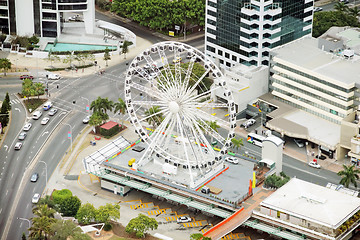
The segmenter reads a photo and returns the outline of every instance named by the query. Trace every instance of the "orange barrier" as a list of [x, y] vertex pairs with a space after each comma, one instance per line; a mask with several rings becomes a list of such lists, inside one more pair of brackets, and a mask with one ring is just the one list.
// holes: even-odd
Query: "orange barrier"
[[213, 180], [224, 172], [229, 169], [229, 166], [223, 170], [215, 176], [203, 184], [203, 185], [196, 189], [196, 191], [197, 191], [204, 186]]
[[240, 209], [232, 215], [213, 227], [204, 234], [202, 235], [206, 237], [209, 234], [219, 228], [227, 223], [244, 210], [244, 207], [243, 207]]

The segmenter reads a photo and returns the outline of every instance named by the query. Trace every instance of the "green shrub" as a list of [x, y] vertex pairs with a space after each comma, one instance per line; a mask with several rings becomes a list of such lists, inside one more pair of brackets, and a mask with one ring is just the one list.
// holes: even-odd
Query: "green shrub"
[[267, 177], [264, 182], [264, 186], [267, 188], [279, 188], [283, 186], [285, 184], [291, 179], [283, 172], [279, 174], [282, 176], [278, 176], [274, 174], [270, 176]]
[[104, 228], [103, 227], [104, 231], [108, 231], [112, 230], [112, 225], [109, 223], [105, 223]]
[[[104, 53], [105, 51], [105, 49], [102, 49], [98, 50], [90, 50], [78, 51], [74, 51], [74, 55], [82, 54], [84, 53], [91, 54], [100, 53]], [[58, 55], [67, 55], [72, 54], [72, 51], [55, 51], [50, 53], [53, 53], [51, 54]], [[112, 49], [110, 50], [114, 50], [116, 49]]]
[[114, 136], [115, 135], [120, 132], [120, 128], [118, 124], [116, 125], [110, 129], [107, 130], [107, 129], [100, 128], [100, 134], [107, 138], [110, 137]]
[[68, 198], [72, 196], [72, 192], [70, 190], [66, 189], [61, 189], [63, 190], [55, 190], [52, 194], [53, 199], [55, 204], [60, 204], [62, 202], [67, 198]]

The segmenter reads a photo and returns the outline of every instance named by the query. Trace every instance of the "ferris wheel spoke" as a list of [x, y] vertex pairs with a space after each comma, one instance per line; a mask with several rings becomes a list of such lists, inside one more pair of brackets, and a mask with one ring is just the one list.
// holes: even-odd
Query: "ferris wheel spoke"
[[161, 99], [161, 96], [164, 94], [161, 92], [156, 88], [148, 88], [148, 87], [132, 82], [129, 86], [133, 88], [139, 90], [137, 91], [143, 92], [147, 94], [152, 97], [159, 99]]
[[146, 116], [146, 117], [139, 120], [141, 122], [143, 122], [150, 118], [153, 118], [155, 116], [163, 114], [161, 113], [169, 112], [167, 111], [169, 110], [165, 109], [160, 110], [162, 111], [156, 112], [148, 116]]
[[216, 103], [210, 102], [212, 103], [207, 102], [197, 103], [199, 102], [194, 102], [193, 105], [194, 107], [199, 108], [227, 108], [228, 106], [227, 104], [223, 103]]
[[167, 104], [162, 101], [132, 101], [133, 106], [134, 105], [145, 106], [167, 106]]
[[213, 137], [223, 145], [224, 145], [225, 141], [225, 137], [224, 139], [220, 134], [210, 127], [208, 123], [201, 118], [199, 116], [198, 120], [199, 119], [201, 125], [207, 133]]
[[184, 101], [184, 102], [188, 104], [190, 101], [191, 103], [192, 104], [197, 104], [195, 103], [200, 102], [200, 100], [202, 97], [207, 95], [211, 93], [212, 89], [211, 89], [207, 91], [195, 96], [191, 97]]
[[193, 92], [194, 90], [204, 78], [208, 73], [209, 73], [210, 69], [209, 67], [205, 72], [195, 83], [191, 88], [189, 92]]

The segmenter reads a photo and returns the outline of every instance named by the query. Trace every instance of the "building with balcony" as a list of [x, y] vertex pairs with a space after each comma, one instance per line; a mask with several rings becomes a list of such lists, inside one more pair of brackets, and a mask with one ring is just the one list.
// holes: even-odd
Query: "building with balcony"
[[80, 20], [84, 22], [86, 33], [91, 35], [94, 31], [95, 21], [95, 0], [0, 0], [0, 28], [3, 34], [16, 34], [22, 36], [35, 34], [42, 37], [59, 37], [65, 25], [69, 20], [69, 16], [73, 17], [76, 16], [73, 20]]
[[208, 0], [206, 7], [206, 23], [205, 53], [215, 59], [218, 59], [220, 66], [229, 68], [239, 63], [258, 66], [263, 65], [268, 65], [269, 53], [270, 49], [302, 37], [311, 34], [313, 9], [313, 0], [219, 0]]
[[360, 224], [360, 200], [357, 196], [357, 192], [330, 184], [326, 187], [304, 181], [293, 177], [290, 181], [261, 202], [260, 207], [252, 212], [252, 220], [254, 228], [262, 223], [276, 228], [290, 232], [306, 239], [339, 240], [346, 240], [351, 238]]

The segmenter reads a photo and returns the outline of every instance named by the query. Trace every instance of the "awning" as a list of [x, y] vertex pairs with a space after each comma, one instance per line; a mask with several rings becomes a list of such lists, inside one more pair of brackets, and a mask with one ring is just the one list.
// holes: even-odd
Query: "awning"
[[275, 162], [269, 159], [265, 159], [267, 158], [260, 160], [259, 163], [264, 163], [268, 166], [273, 166], [271, 165], [275, 164]]

